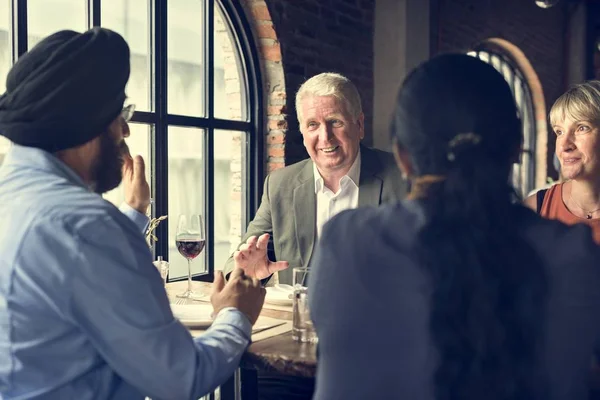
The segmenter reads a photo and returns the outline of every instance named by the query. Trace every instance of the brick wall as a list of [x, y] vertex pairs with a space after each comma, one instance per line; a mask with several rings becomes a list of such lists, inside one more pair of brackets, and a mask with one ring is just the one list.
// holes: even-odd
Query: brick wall
[[[556, 98], [565, 91], [565, 55], [567, 20], [567, 10], [565, 1], [550, 9], [542, 9], [536, 6], [533, 0], [438, 0], [433, 10], [432, 33], [432, 47], [433, 53], [452, 51], [467, 51], [476, 43], [488, 38], [497, 37], [505, 39], [520, 48], [532, 65], [540, 79], [548, 111]], [[553, 171], [551, 155], [554, 151], [554, 139], [549, 135], [548, 146], [548, 172]]]
[[245, 0], [246, 9], [255, 20], [254, 32], [257, 37], [266, 69], [269, 74], [269, 63], [280, 62], [285, 79], [275, 82], [270, 79], [271, 86], [266, 88], [269, 94], [267, 143], [268, 169], [278, 168], [284, 163], [288, 165], [307, 157], [298, 127], [294, 103], [295, 92], [304, 80], [318, 73], [332, 71], [344, 74], [356, 84], [361, 95], [366, 119], [365, 123], [367, 132], [365, 143], [369, 144], [373, 141], [370, 133], [372, 122], [373, 86], [373, 24], [375, 0], [269, 0], [263, 1]]

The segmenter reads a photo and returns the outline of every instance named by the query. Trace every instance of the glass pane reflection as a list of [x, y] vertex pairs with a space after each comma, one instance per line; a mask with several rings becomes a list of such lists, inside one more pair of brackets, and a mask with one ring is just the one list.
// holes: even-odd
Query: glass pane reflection
[[0, 1], [0, 94], [4, 93], [6, 89], [5, 86], [7, 75], [11, 65], [11, 50], [9, 46], [9, 28], [10, 22], [9, 5], [9, 1]]
[[149, 59], [150, 27], [148, 16], [149, 0], [106, 0], [101, 2], [101, 22], [102, 26], [120, 33], [130, 46], [131, 56], [131, 73], [126, 92], [130, 102], [136, 104], [136, 110], [143, 111], [150, 111], [150, 63]]
[[[178, 218], [179, 214], [202, 214], [205, 224], [208, 216], [204, 215], [204, 203], [205, 183], [204, 174], [205, 168], [203, 155], [204, 151], [204, 130], [195, 128], [168, 127], [168, 182], [169, 186], [168, 201], [169, 260], [170, 264], [169, 279], [176, 279], [187, 275], [187, 261], [179, 253], [175, 245], [175, 238]], [[205, 271], [205, 256], [206, 252], [202, 252], [200, 256], [192, 261], [192, 274], [198, 274]], [[205, 225], [207, 245], [213, 238], [209, 236], [209, 231]]]
[[167, 46], [168, 68], [167, 80], [168, 84], [168, 113], [186, 115], [199, 117], [204, 115], [203, 109], [204, 105], [203, 64], [203, 17], [204, 0], [169, 0], [168, 5], [167, 19], [168, 18], [167, 28], [168, 42]]
[[214, 270], [222, 269], [226, 261], [239, 244], [242, 236], [245, 207], [245, 196], [246, 188], [242, 178], [245, 174], [246, 137], [247, 133], [234, 131], [215, 131], [214, 172], [214, 191], [212, 195], [212, 201], [214, 205], [214, 219], [215, 223], [214, 236]]
[[245, 105], [245, 101], [246, 95], [244, 89], [243, 78], [240, 74], [241, 65], [239, 52], [234, 39], [234, 35], [229, 26], [219, 7], [215, 6], [214, 21], [214, 26], [215, 32], [214, 37], [215, 41], [214, 48], [215, 53], [214, 62], [215, 100], [214, 110], [216, 118], [238, 120], [247, 120], [247, 111]]
[[58, 31], [68, 29], [83, 33], [87, 28], [86, 0], [29, 0], [27, 3], [28, 25], [28, 49], [32, 48], [43, 38]]

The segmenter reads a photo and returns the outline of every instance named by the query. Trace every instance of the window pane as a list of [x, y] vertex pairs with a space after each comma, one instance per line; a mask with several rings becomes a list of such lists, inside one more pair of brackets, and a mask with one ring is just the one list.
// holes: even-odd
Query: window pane
[[11, 64], [11, 50], [9, 47], [9, 27], [10, 21], [9, 6], [9, 2], [5, 0], [0, 0], [0, 95], [6, 90], [5, 84], [7, 75]]
[[479, 54], [479, 58], [483, 61], [487, 63], [491, 62], [490, 61], [490, 57], [489, 53], [482, 51], [480, 51]]
[[47, 36], [60, 30], [70, 29], [81, 33], [87, 29], [86, 4], [86, 0], [29, 0], [27, 3], [28, 25], [28, 48], [30, 49], [42, 39]]
[[215, 20], [214, 24], [215, 28], [215, 42], [214, 46], [215, 56], [214, 74], [215, 78], [215, 117], [224, 119], [243, 120], [247, 119], [247, 113], [243, 81], [242, 80], [244, 75], [240, 76], [241, 63], [239, 54], [233, 32], [229, 27], [219, 7], [215, 7]]
[[214, 232], [215, 270], [222, 269], [226, 261], [239, 244], [241, 239], [245, 217], [245, 196], [246, 190], [245, 186], [246, 170], [246, 133], [233, 131], [215, 131], [214, 191], [213, 196], [215, 227]]
[[[192, 128], [169, 127], [168, 134], [168, 183], [169, 187], [168, 202], [169, 257], [170, 267], [169, 275], [170, 279], [175, 279], [180, 277], [187, 276], [187, 261], [179, 253], [175, 245], [175, 240], [178, 218], [179, 214], [201, 214], [206, 225], [206, 217], [204, 213], [204, 167], [204, 130]], [[205, 271], [205, 251], [200, 256], [192, 261], [192, 273], [197, 274]], [[208, 230], [205, 225], [205, 231], [208, 236]], [[207, 242], [213, 239], [207, 236]]]
[[[131, 156], [140, 155], [145, 159], [146, 177], [149, 183], [151, 183], [150, 148], [150, 140], [151, 128], [149, 125], [129, 123], [130, 132], [130, 136], [125, 140], [130, 150]], [[122, 184], [120, 186], [104, 194], [104, 198], [110, 201], [118, 207], [121, 205], [124, 200], [124, 194]]]
[[11, 146], [11, 142], [9, 140], [2, 136], [0, 136], [0, 164], [1, 166], [3, 162], [6, 154]]
[[173, 114], [196, 116], [204, 116], [203, 107], [203, 75], [203, 15], [204, 1], [198, 0], [169, 0], [167, 16], [168, 20], [167, 30], [168, 40], [167, 48], [168, 58], [168, 113]]
[[101, 2], [101, 22], [102, 26], [120, 33], [129, 44], [131, 53], [131, 73], [126, 92], [130, 103], [134, 103], [138, 111], [150, 111], [150, 64], [149, 49], [150, 27], [148, 19], [149, 7], [148, 0], [106, 0]]

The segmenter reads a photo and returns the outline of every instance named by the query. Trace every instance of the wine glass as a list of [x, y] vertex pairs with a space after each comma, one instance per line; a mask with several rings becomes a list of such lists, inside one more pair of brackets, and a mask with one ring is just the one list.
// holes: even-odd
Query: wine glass
[[176, 246], [179, 252], [188, 262], [188, 286], [186, 291], [176, 296], [181, 298], [198, 299], [205, 297], [205, 296], [192, 290], [191, 281], [191, 261], [201, 253], [205, 246], [204, 224], [201, 215], [197, 214], [183, 214], [179, 216], [176, 237]]

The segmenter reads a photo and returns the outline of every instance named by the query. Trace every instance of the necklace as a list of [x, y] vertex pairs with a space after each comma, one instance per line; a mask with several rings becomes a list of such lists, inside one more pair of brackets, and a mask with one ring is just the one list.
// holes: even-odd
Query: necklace
[[593, 212], [600, 211], [600, 208], [595, 209], [591, 211], [588, 211], [584, 208], [578, 203], [574, 200], [572, 196], [572, 192], [570, 190], [569, 196], [570, 200], [579, 208], [586, 214], [586, 219], [592, 219]]

